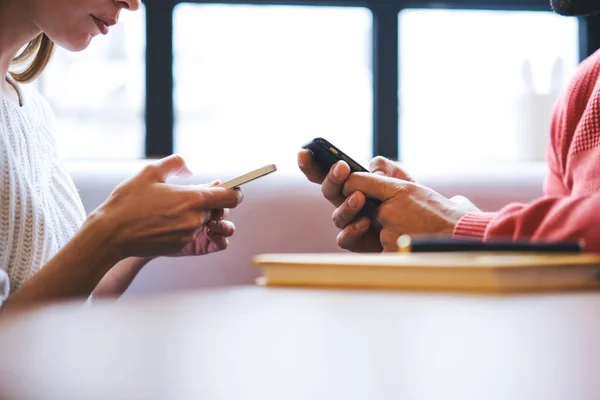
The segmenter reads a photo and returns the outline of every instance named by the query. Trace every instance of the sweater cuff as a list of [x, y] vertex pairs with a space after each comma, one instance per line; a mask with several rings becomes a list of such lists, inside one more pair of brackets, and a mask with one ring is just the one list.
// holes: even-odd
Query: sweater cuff
[[8, 274], [3, 270], [1, 266], [0, 267], [0, 307], [1, 307], [4, 301], [8, 298], [10, 291], [10, 282]]
[[469, 213], [462, 217], [457, 224], [453, 232], [453, 238], [458, 239], [473, 239], [482, 241], [484, 239], [486, 230], [489, 224], [498, 213], [486, 212], [475, 212], [473, 213]]

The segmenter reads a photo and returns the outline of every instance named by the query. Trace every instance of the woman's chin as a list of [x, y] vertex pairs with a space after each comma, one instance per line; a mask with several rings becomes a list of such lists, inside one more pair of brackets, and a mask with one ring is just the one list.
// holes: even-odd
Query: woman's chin
[[87, 34], [86, 36], [82, 36], [74, 40], [62, 41], [54, 42], [59, 46], [69, 51], [74, 52], [79, 52], [86, 49], [90, 44], [92, 40], [95, 35], [93, 34]]

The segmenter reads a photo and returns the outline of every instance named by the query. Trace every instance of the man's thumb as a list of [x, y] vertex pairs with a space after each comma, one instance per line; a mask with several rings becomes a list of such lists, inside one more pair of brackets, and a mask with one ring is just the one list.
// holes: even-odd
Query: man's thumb
[[374, 173], [380, 175], [399, 179], [411, 182], [415, 180], [411, 177], [394, 162], [386, 158], [381, 156], [377, 156], [369, 162], [369, 170]]
[[185, 177], [185, 176], [189, 176], [193, 173], [189, 169], [185, 163], [184, 159], [180, 155], [173, 154], [158, 161], [154, 164], [159, 173], [163, 180], [166, 180], [166, 178], [173, 175]]

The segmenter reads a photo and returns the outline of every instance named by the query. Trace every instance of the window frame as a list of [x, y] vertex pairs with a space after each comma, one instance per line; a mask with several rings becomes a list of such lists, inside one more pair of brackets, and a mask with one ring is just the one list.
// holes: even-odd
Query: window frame
[[[369, 8], [373, 15], [372, 61], [373, 71], [373, 156], [381, 155], [394, 160], [399, 160], [399, 100], [398, 96], [399, 82], [399, 28], [398, 15], [403, 10], [411, 8], [434, 8], [474, 10], [517, 11], [551, 11], [549, 0], [446, 0], [442, 3], [428, 0], [229, 0], [222, 1], [195, 0], [144, 0], [146, 11], [146, 49], [145, 156], [149, 158], [165, 157], [174, 151], [174, 126], [175, 118], [173, 84], [173, 13], [176, 6], [183, 3], [208, 4], [265, 5], [314, 6], [359, 7]], [[579, 17], [579, 57], [582, 61], [600, 47], [600, 16]]]

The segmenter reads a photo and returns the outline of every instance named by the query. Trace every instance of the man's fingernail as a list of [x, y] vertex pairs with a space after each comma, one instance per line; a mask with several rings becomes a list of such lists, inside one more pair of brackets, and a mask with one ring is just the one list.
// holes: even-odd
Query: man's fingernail
[[353, 194], [349, 197], [348, 201], [348, 205], [352, 208], [355, 208], [357, 204], [357, 196], [354, 194]]
[[379, 175], [384, 176], [386, 175], [384, 171], [382, 170], [377, 170], [373, 171], [373, 173]]
[[366, 229], [369, 223], [369, 220], [364, 218], [359, 221], [358, 220], [357, 227], [360, 231], [361, 229], [361, 231]]
[[340, 177], [341, 173], [341, 167], [339, 163], [337, 163], [334, 167], [333, 172], [332, 170], [333, 175], [336, 179]]

